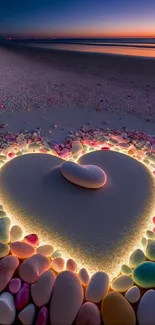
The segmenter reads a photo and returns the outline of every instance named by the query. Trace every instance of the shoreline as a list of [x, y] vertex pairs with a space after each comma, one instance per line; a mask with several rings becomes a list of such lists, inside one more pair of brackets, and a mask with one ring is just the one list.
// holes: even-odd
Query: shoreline
[[[146, 123], [150, 124], [150, 129], [154, 129], [150, 122], [155, 123], [155, 61], [149, 59], [125, 57], [121, 56], [97, 55], [89, 53], [77, 53], [38, 49], [0, 46], [0, 70], [1, 74], [0, 87], [1, 91], [0, 104], [0, 113], [1, 123], [9, 123], [9, 115], [19, 114], [29, 112], [29, 114], [37, 111], [41, 118], [46, 119], [47, 112], [52, 117], [53, 112], [53, 123], [62, 124], [64, 115], [64, 120], [70, 120], [74, 111], [80, 122], [80, 113], [82, 122], [77, 125], [73, 118], [73, 129], [77, 128], [91, 119], [91, 121], [96, 120], [100, 124], [100, 120], [104, 121], [116, 119], [127, 120], [127, 116], [133, 116], [133, 120], [138, 119], [143, 121], [142, 123], [137, 121], [137, 127], [139, 130], [139, 124]], [[44, 125], [43, 120], [38, 123]]]

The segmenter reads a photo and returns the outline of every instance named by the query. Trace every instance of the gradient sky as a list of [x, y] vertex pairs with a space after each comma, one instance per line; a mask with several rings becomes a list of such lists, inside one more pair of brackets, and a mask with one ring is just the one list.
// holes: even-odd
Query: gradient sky
[[155, 36], [155, 0], [0, 0], [0, 35], [14, 37], [151, 37]]

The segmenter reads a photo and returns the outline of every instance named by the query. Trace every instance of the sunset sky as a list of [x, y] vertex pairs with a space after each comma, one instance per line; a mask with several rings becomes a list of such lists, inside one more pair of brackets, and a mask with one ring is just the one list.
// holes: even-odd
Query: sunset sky
[[43, 37], [47, 38], [54, 37], [155, 37], [155, 0], [0, 0], [0, 35], [8, 37]]

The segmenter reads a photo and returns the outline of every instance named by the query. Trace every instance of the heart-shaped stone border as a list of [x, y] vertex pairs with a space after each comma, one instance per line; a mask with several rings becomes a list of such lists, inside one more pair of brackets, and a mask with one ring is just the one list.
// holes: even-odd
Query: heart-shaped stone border
[[[70, 161], [76, 162], [79, 158], [82, 155], [95, 150], [111, 150], [120, 151], [125, 154], [129, 155], [145, 164], [155, 177], [155, 142], [154, 137], [148, 136], [141, 133], [142, 139], [138, 140], [138, 134], [134, 131], [122, 135], [119, 131], [112, 131], [114, 132], [102, 134], [97, 140], [83, 139], [83, 134], [81, 138], [73, 141], [68, 139], [67, 146], [56, 143], [52, 149], [46, 144], [39, 139], [39, 142], [36, 138], [30, 141], [27, 139], [21, 138], [16, 146], [15, 144], [1, 150], [0, 161], [1, 166], [11, 159], [12, 159], [21, 154], [26, 154], [34, 152], [45, 153], [51, 154]], [[155, 232], [150, 229], [146, 231], [146, 237], [142, 238], [141, 249], [136, 249], [129, 258], [129, 265], [123, 265], [121, 269], [121, 275], [112, 281], [110, 285], [112, 290], [120, 292], [128, 292], [134, 281], [139, 283], [139, 279], [136, 273], [132, 272], [133, 269], [137, 270], [140, 263], [145, 264], [146, 257], [150, 260], [155, 261], [155, 258], [152, 247], [149, 241], [155, 240]], [[78, 276], [83, 286], [86, 286], [86, 300], [91, 301], [95, 303], [98, 302], [107, 294], [109, 286], [107, 278], [103, 280], [103, 275], [97, 280], [100, 272], [96, 272], [99, 274], [94, 274], [89, 281], [89, 275], [85, 269], [83, 269], [79, 271]], [[2, 263], [9, 252], [9, 236], [7, 230], [10, 226], [11, 220], [6, 216], [2, 206], [1, 208], [0, 215], [3, 225], [2, 230], [4, 230], [2, 234], [4, 236], [3, 247], [1, 247], [1, 253]], [[61, 273], [64, 268], [65, 264], [61, 256], [60, 252], [56, 251], [52, 255], [52, 269], [57, 273], [55, 274]], [[33, 255], [34, 251], [33, 247], [38, 245], [38, 238], [36, 234], [29, 234], [31, 235], [25, 236], [23, 244], [28, 244], [27, 249], [32, 250], [26, 254]], [[73, 272], [77, 272], [76, 262], [68, 259], [66, 266], [67, 269]], [[13, 303], [9, 300], [8, 302], [9, 297], [4, 297], [1, 299], [5, 301], [6, 305]], [[105, 288], [95, 289], [94, 285], [96, 282], [96, 288], [97, 288], [99, 281], [102, 288], [102, 281]], [[143, 286], [148, 289], [146, 281], [144, 281]], [[155, 218], [153, 215], [152, 218], [153, 224], [155, 224]], [[126, 293], [126, 298], [130, 303], [130, 299]], [[104, 321], [104, 315], [103, 308], [101, 312]], [[15, 247], [12, 250], [16, 256], [16, 251]], [[38, 248], [38, 253], [41, 254], [41, 249]], [[14, 266], [14, 271], [19, 265]], [[21, 239], [23, 235], [21, 229]], [[18, 264], [15, 260], [13, 264]], [[152, 229], [152, 225], [150, 222], [150, 226]], [[29, 259], [29, 256], [25, 257]]]

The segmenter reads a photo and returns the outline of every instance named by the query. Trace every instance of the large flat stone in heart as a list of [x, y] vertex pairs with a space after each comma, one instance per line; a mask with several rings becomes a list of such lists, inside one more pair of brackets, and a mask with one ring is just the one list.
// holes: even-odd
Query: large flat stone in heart
[[146, 167], [132, 158], [122, 154], [114, 152], [99, 151], [85, 155], [80, 160], [81, 164], [97, 165], [103, 169], [107, 176], [107, 183], [100, 189], [95, 190], [85, 189], [75, 185], [66, 180], [61, 174], [60, 167], [63, 161], [59, 158], [50, 155], [42, 154], [30, 154], [19, 157], [7, 163], [0, 171], [0, 195], [2, 203], [6, 207], [6, 211], [10, 213], [14, 221], [23, 225], [30, 232], [36, 232], [40, 234], [44, 240], [50, 241], [55, 247], [61, 249], [68, 256], [72, 257], [89, 268], [93, 271], [99, 270], [104, 270], [113, 275], [118, 271], [117, 268], [139, 242], [146, 229], [153, 208], [155, 188], [152, 175]]

